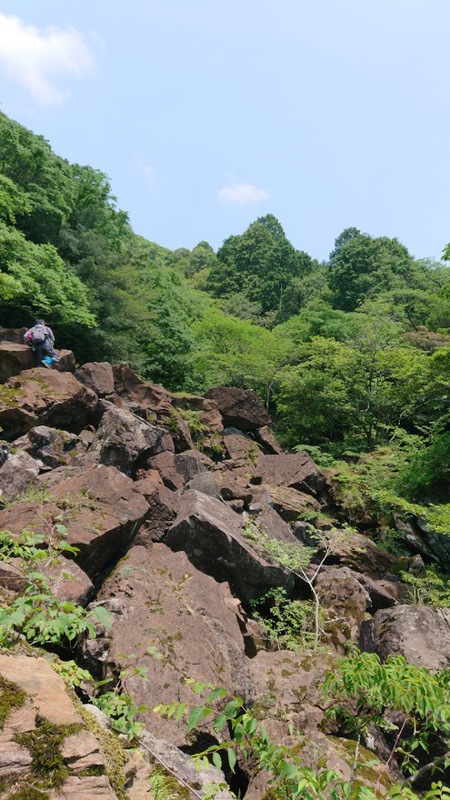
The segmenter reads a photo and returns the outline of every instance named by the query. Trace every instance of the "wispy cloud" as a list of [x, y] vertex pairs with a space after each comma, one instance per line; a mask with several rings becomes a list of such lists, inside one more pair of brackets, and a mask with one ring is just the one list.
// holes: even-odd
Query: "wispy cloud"
[[227, 184], [218, 191], [218, 195], [219, 199], [225, 202], [229, 202], [239, 204], [244, 204], [258, 202], [266, 199], [270, 196], [265, 190], [260, 188], [253, 184], [240, 182], [236, 177], [232, 177]]
[[0, 13], [0, 63], [15, 81], [27, 89], [35, 101], [41, 105], [61, 104], [67, 97], [69, 93], [54, 86], [54, 79], [62, 73], [79, 75], [93, 65], [93, 58], [87, 45], [78, 31], [71, 27], [63, 29], [51, 26], [41, 29], [27, 24], [18, 17]]
[[146, 179], [147, 185], [151, 188], [153, 188], [155, 184], [155, 171], [152, 165], [146, 162], [139, 160], [138, 165], [143, 173]]

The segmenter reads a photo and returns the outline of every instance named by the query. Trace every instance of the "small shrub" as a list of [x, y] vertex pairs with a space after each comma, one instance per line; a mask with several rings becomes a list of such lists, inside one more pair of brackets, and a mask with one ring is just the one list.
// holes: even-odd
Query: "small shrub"
[[256, 612], [256, 619], [264, 629], [270, 642], [274, 644], [278, 649], [285, 649], [296, 651], [313, 646], [315, 637], [314, 630], [315, 623], [314, 604], [311, 600], [290, 600], [284, 588], [275, 588], [270, 590], [262, 597], [251, 603]]

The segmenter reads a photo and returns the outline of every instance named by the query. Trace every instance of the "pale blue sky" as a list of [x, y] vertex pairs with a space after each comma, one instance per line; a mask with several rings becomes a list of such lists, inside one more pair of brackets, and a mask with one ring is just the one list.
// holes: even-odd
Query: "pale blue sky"
[[128, 211], [134, 231], [169, 248], [192, 247], [204, 238], [216, 249], [228, 235], [241, 233], [256, 217], [273, 212], [294, 245], [318, 258], [326, 258], [339, 232], [351, 225], [375, 235], [397, 236], [417, 257], [439, 257], [450, 238], [449, 192], [450, 182], [450, 0], [72, 0], [0, 0], [0, 107], [5, 113], [46, 138], [57, 153], [72, 162], [86, 163], [107, 173], [121, 208]]

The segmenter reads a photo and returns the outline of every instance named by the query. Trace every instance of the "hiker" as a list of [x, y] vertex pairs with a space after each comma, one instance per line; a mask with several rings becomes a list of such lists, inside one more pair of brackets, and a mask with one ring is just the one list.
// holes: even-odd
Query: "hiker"
[[59, 357], [54, 349], [54, 345], [55, 337], [50, 327], [46, 325], [44, 320], [38, 320], [33, 327], [29, 328], [24, 335], [24, 342], [31, 347], [36, 354], [37, 360], [37, 366], [42, 367], [50, 368], [53, 362], [59, 361]]

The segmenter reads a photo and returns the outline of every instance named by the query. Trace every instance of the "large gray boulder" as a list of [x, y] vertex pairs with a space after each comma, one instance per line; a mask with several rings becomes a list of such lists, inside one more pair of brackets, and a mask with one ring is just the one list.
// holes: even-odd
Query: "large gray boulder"
[[408, 663], [432, 670], [444, 669], [450, 667], [450, 609], [408, 605], [400, 605], [392, 608], [380, 610], [369, 620], [363, 623], [361, 630], [360, 645], [363, 650], [377, 653], [383, 661], [390, 655], [402, 655]]

